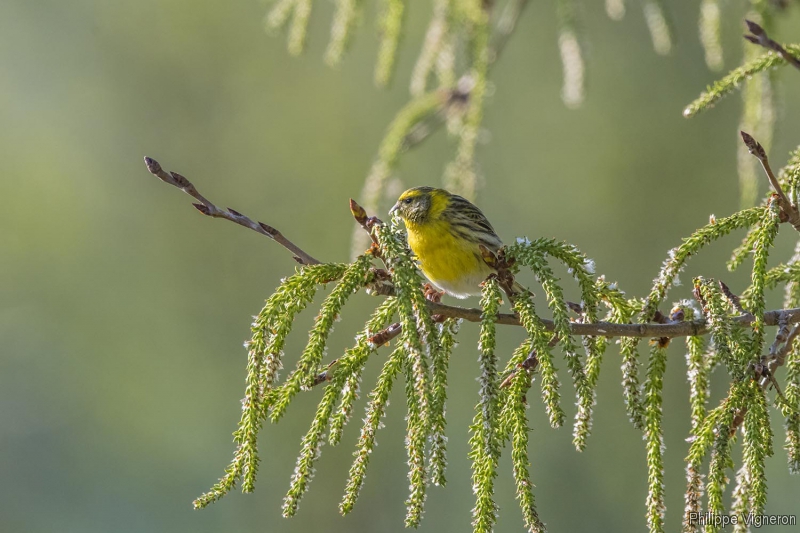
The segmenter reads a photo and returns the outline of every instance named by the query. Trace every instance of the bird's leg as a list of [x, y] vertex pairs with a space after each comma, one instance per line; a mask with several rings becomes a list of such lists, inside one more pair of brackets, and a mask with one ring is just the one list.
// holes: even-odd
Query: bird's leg
[[[426, 299], [432, 302], [436, 303], [440, 303], [443, 296], [446, 292], [437, 290], [432, 284], [426, 283], [423, 288], [424, 295]], [[436, 323], [442, 323], [446, 318], [441, 315], [433, 315], [432, 320]]]
[[443, 296], [446, 292], [437, 290], [432, 284], [426, 283], [423, 287], [424, 296], [428, 300], [435, 303], [440, 303]]

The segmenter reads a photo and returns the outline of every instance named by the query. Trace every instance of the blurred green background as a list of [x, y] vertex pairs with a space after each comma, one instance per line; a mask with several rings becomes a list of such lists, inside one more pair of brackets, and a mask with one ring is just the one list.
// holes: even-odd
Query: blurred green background
[[[364, 405], [362, 401], [340, 447], [323, 450], [316, 477], [296, 519], [280, 518], [280, 503], [320, 391], [301, 395], [280, 426], [268, 426], [261, 435], [262, 464], [255, 494], [233, 493], [204, 511], [192, 511], [191, 501], [219, 478], [233, 451], [230, 435], [239, 416], [249, 322], [280, 279], [295, 269], [289, 255], [263, 237], [231, 224], [204, 218], [191, 208], [188, 198], [148, 174], [141, 160], [145, 154], [192, 179], [207, 197], [280, 228], [313, 255], [326, 260], [347, 260], [353, 222], [346, 201], [358, 194], [387, 124], [407, 99], [407, 83], [431, 7], [411, 4], [394, 85], [385, 92], [371, 86], [375, 51], [374, 2], [366, 2], [364, 23], [341, 70], [322, 65], [334, 5], [315, 2], [307, 53], [297, 60], [286, 53], [284, 41], [264, 35], [262, 21], [266, 7], [257, 1], [0, 1], [0, 364], [0, 532], [299, 531], [401, 531], [406, 491], [402, 387], [396, 390], [359, 504], [347, 518], [336, 513]], [[685, 120], [680, 112], [716, 75], [706, 69], [697, 36], [697, 1], [669, 1], [679, 45], [668, 58], [654, 54], [639, 6], [632, 2], [623, 22], [609, 21], [600, 2], [587, 2], [582, 12], [588, 43], [588, 99], [580, 110], [567, 110], [560, 102], [561, 75], [553, 4], [532, 3], [495, 70], [484, 125], [488, 141], [477, 155], [485, 183], [477, 201], [503, 237], [550, 236], [573, 242], [597, 261], [598, 269], [633, 295], [644, 296], [667, 251], [714, 213], [723, 217], [739, 207], [735, 155], [741, 99], [735, 95], [696, 119]], [[532, 470], [540, 514], [552, 532], [645, 530], [646, 456], [640, 434], [627, 422], [620, 393], [618, 354], [612, 349], [605, 357], [594, 430], [586, 453], [573, 451], [570, 427], [552, 431], [535, 394], [530, 408]], [[466, 441], [477, 393], [476, 325], [465, 324], [449, 377], [449, 486], [431, 489], [421, 531], [470, 531], [471, 487]], [[672, 347], [665, 397], [667, 525], [673, 531], [680, 526], [689, 415], [682, 345]], [[778, 167], [800, 140], [800, 72], [779, 72], [779, 119], [771, 156]], [[442, 133], [403, 158], [398, 171], [406, 185], [437, 184], [453, 145]], [[788, 476], [779, 418], [775, 417], [776, 455], [768, 463], [770, 513], [796, 513], [800, 480]], [[723, 276], [736, 291], [745, 287], [746, 273], [726, 274], [722, 263], [739, 239], [735, 235], [699, 256], [682, 276]], [[508, 461], [504, 459], [498, 484], [499, 532], [522, 530]], [[360, 294], [348, 307], [331, 340], [331, 357], [347, 346], [375, 300]], [[722, 19], [727, 69], [741, 57], [743, 2], [728, 2]], [[800, 11], [796, 3], [779, 19], [775, 39], [800, 40]], [[314, 311], [301, 319], [287, 349], [288, 365], [301, 351]], [[522, 338], [519, 328], [508, 328], [500, 347], [504, 359]], [[374, 357], [362, 387], [370, 388], [385, 351]], [[794, 236], [781, 234], [779, 261], [790, 255]], [[564, 372], [564, 404], [570, 410], [569, 380]], [[690, 296], [685, 285], [669, 295], [674, 299]], [[715, 381], [714, 402], [725, 384]]]

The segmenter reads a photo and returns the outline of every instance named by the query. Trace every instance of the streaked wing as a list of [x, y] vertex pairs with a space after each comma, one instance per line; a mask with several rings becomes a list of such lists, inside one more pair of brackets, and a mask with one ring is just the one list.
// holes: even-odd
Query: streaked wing
[[502, 246], [502, 242], [495, 232], [491, 224], [482, 212], [473, 204], [461, 196], [455, 195], [451, 195], [449, 199], [449, 204], [447, 210], [454, 231], [458, 233], [463, 237], [478, 240], [482, 244], [492, 251], [496, 251]]

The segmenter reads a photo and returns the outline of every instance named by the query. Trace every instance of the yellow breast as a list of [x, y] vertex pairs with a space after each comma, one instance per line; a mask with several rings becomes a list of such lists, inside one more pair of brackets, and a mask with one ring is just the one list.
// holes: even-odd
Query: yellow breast
[[478, 245], [455, 236], [451, 232], [447, 223], [440, 221], [429, 221], [423, 224], [407, 223], [408, 237], [408, 244], [420, 262], [420, 266], [423, 272], [434, 284], [455, 296], [463, 297], [481, 292], [479, 285], [491, 271], [481, 257]]

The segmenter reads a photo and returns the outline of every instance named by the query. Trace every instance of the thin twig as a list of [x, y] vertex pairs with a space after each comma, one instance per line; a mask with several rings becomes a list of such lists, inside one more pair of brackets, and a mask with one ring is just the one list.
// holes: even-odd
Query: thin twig
[[254, 221], [248, 217], [230, 208], [221, 209], [200, 194], [189, 180], [176, 172], [166, 172], [157, 161], [149, 157], [145, 157], [144, 160], [149, 172], [163, 181], [181, 190], [191, 196], [199, 202], [192, 205], [205, 215], [217, 218], [222, 218], [236, 223], [268, 237], [284, 247], [293, 254], [294, 259], [299, 263], [305, 265], [319, 264], [320, 262], [293, 243], [278, 230], [264, 223]]
[[744, 315], [749, 313], [743, 306], [741, 303], [740, 297], [732, 292], [730, 288], [726, 284], [720, 280], [718, 283], [722, 293], [725, 297], [730, 303], [740, 314]]
[[786, 356], [791, 349], [794, 341], [800, 333], [800, 324], [795, 324], [791, 331], [787, 336], [784, 345], [777, 353], [774, 359], [774, 365], [771, 361], [769, 369], [772, 372], [779, 367], [784, 365]]
[[769, 349], [769, 355], [775, 358], [782, 348], [788, 337], [789, 333], [789, 326], [787, 320], [786, 314], [782, 313], [778, 318], [778, 330], [776, 333], [775, 339]]
[[[701, 320], [661, 324], [655, 323], [642, 323], [624, 324], [605, 322], [584, 323], [574, 322], [570, 324], [570, 332], [575, 335], [615, 337], [671, 338], [702, 335], [708, 333], [709, 329], [705, 321]], [[467, 308], [436, 303], [428, 303], [431, 313], [441, 315], [448, 318], [460, 318], [470, 322], [481, 322], [482, 310], [477, 308]], [[788, 323], [793, 324], [800, 323], [800, 308], [770, 310], [764, 314], [764, 324], [770, 326], [776, 326], [781, 313], [786, 313]], [[519, 317], [513, 314], [505, 313], [499, 313], [497, 320], [497, 324], [520, 326]], [[734, 317], [733, 322], [738, 325], [745, 326], [752, 324], [755, 319], [753, 315], [747, 314]], [[555, 327], [551, 320], [541, 319], [547, 331], [554, 331]]]
[[[221, 210], [200, 194], [188, 179], [175, 172], [165, 172], [156, 160], [146, 157], [145, 162], [149, 171], [163, 181], [182, 190], [200, 202], [194, 206], [206, 215], [226, 219], [265, 235], [282, 245], [294, 255], [296, 260], [302, 264], [319, 264], [319, 262], [283, 236], [281, 232], [263, 223], [256, 222], [233, 210]], [[670, 338], [701, 335], [709, 331], [705, 319], [687, 322], [625, 324], [602, 322], [587, 323], [581, 322], [574, 322], [570, 324], [571, 333], [575, 335], [617, 337]], [[482, 309], [446, 305], [438, 302], [427, 301], [431, 314], [439, 316], [438, 320], [449, 318], [460, 318], [470, 322], [481, 322]], [[800, 324], [800, 308], [768, 311], [764, 315], [764, 324], [770, 326], [779, 325], [780, 315], [785, 314], [787, 324]], [[364, 229], [370, 233], [373, 225], [380, 222], [376, 217], [364, 218], [365, 212], [354, 202], [351, 206], [357, 219], [363, 223]], [[500, 312], [497, 318], [497, 324], [521, 326], [518, 315]], [[734, 323], [744, 326], [750, 325], [756, 318], [748, 313], [733, 318]], [[555, 331], [555, 326], [552, 320], [541, 319], [547, 331]], [[389, 295], [393, 292], [391, 285], [385, 285], [386, 290], [378, 293]], [[786, 339], [793, 338], [800, 332], [796, 327]]]
[[744, 38], [750, 42], [776, 52], [785, 60], [795, 68], [800, 69], [800, 60], [792, 55], [779, 43], [771, 39], [763, 28], [755, 22], [746, 19], [745, 21], [751, 34], [744, 35]]
[[744, 143], [751, 154], [759, 160], [769, 180], [770, 184], [774, 191], [782, 214], [782, 221], [788, 221], [796, 230], [800, 231], [800, 212], [797, 207], [789, 199], [784, 192], [777, 178], [771, 168], [767, 154], [763, 146], [759, 143], [748, 133], [741, 131], [740, 133]]

